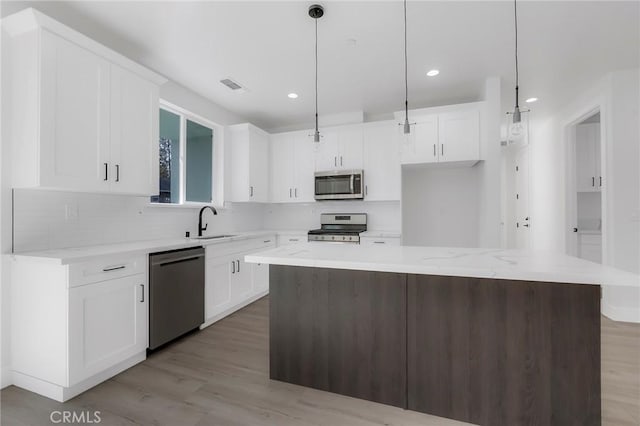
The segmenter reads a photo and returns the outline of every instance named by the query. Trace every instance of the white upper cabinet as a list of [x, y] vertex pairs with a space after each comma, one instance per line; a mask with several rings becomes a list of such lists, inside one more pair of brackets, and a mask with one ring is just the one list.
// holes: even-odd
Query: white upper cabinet
[[271, 135], [271, 154], [270, 158], [271, 170], [270, 180], [271, 190], [271, 202], [281, 203], [296, 202], [314, 202], [314, 143], [309, 131], [298, 131]]
[[248, 123], [229, 126], [229, 131], [232, 160], [231, 176], [232, 182], [232, 192], [230, 201], [237, 202], [269, 202], [269, 135], [260, 129]]
[[155, 194], [159, 193], [158, 140], [159, 136], [158, 87], [135, 74], [115, 65], [111, 65], [111, 154], [109, 159], [111, 188], [114, 192], [136, 194]]
[[601, 190], [602, 185], [600, 143], [600, 123], [586, 123], [576, 126], [576, 137], [575, 141], [576, 151], [576, 183], [577, 191], [582, 192], [592, 192]]
[[[43, 30], [40, 34], [41, 40], [41, 51], [40, 70], [29, 67], [24, 71], [34, 74], [32, 81], [40, 80], [39, 111], [33, 110], [34, 115], [27, 113], [24, 117], [29, 126], [40, 127], [40, 158], [36, 158], [38, 146], [37, 141], [16, 139], [13, 151], [17, 158], [16, 171], [22, 182], [27, 186], [39, 186], [80, 190], [109, 190], [110, 182], [107, 178], [110, 152], [110, 65], [106, 60], [64, 39]], [[14, 132], [21, 132], [19, 121], [15, 121]], [[26, 142], [30, 152], [20, 153], [24, 146], [22, 142]], [[15, 97], [11, 99], [16, 103], [23, 102]], [[32, 104], [26, 106], [31, 108], [37, 106]], [[35, 33], [24, 36], [31, 38]]]
[[361, 123], [356, 125], [344, 126], [324, 129], [326, 130], [321, 129], [321, 141], [316, 145], [315, 160], [315, 171], [341, 170], [352, 169], [363, 169], [363, 127]]
[[400, 149], [397, 133], [398, 124], [394, 121], [366, 123], [363, 128], [364, 140], [363, 150], [364, 158], [364, 170], [365, 200], [369, 201], [386, 200], [399, 200], [401, 191], [401, 174], [399, 153]]
[[11, 133], [13, 166], [12, 187], [35, 187], [88, 192], [110, 192], [143, 195], [157, 194], [158, 184], [158, 87], [165, 79], [33, 9], [27, 9], [3, 19], [3, 27], [8, 35], [10, 93], [9, 124]]
[[438, 137], [440, 145], [439, 162], [469, 161], [476, 161], [480, 159], [479, 145], [480, 141], [479, 111], [475, 110], [464, 111], [438, 114]]
[[437, 115], [420, 117], [411, 127], [411, 132], [408, 136], [403, 134], [403, 126], [397, 125], [396, 126], [399, 137], [401, 149], [401, 164], [418, 164], [438, 162], [439, 158], [438, 123], [438, 119]]
[[398, 126], [401, 143], [401, 164], [453, 163], [471, 165], [480, 160], [480, 103], [431, 108], [415, 111], [410, 111], [410, 121], [413, 122], [410, 135], [406, 136], [402, 133], [402, 126]]

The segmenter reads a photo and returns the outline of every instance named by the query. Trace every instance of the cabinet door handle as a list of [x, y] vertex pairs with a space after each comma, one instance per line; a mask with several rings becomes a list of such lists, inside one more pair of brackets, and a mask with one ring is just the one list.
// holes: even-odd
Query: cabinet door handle
[[334, 156], [334, 167], [337, 167], [337, 158], [338, 157]]
[[343, 158], [344, 157], [340, 156], [340, 165], [343, 166]]
[[237, 272], [240, 272], [240, 261], [238, 260], [236, 260], [237, 264]]
[[119, 182], [120, 179], [119, 178], [120, 165], [118, 164], [116, 164], [116, 177], [115, 181], [118, 182]]
[[433, 144], [433, 156], [435, 157], [437, 155], [436, 150], [436, 144]]
[[292, 198], [292, 188], [290, 188], [289, 191], [289, 197]]
[[126, 266], [124, 265], [118, 265], [120, 266], [107, 267], [102, 269], [103, 272], [108, 272], [123, 269], [125, 269]]
[[441, 144], [441, 154], [443, 157], [444, 153], [444, 144]]
[[298, 198], [298, 188], [295, 188], [294, 191], [295, 198]]
[[602, 176], [600, 176], [599, 179], [599, 186], [602, 187]]
[[108, 163], [105, 162], [104, 165], [104, 181], [107, 181], [108, 179]]
[[143, 303], [145, 301], [144, 294], [145, 287], [144, 284], [140, 284], [141, 290], [141, 298], [140, 302]]
[[254, 193], [254, 187], [252, 186], [250, 186], [250, 197], [253, 197]]
[[595, 177], [592, 177], [592, 187], [595, 187]]
[[232, 274], [235, 274], [236, 270], [235, 265], [235, 261], [232, 261]]
[[368, 195], [368, 185], [365, 185], [365, 196]]

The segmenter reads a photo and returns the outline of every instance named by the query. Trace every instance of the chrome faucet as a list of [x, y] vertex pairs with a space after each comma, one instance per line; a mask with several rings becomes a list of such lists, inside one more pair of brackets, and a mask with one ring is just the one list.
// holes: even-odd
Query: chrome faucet
[[217, 216], [217, 212], [215, 208], [207, 205], [207, 206], [202, 207], [199, 213], [198, 232], [198, 237], [201, 237], [203, 231], [207, 230], [208, 223], [207, 225], [206, 223], [203, 228], [202, 223], [202, 219], [203, 213], [207, 208], [211, 210], [215, 216], [216, 214]]

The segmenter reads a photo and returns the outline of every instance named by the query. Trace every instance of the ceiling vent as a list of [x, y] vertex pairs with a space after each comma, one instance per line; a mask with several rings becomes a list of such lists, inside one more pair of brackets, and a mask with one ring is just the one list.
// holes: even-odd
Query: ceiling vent
[[235, 92], [240, 93], [246, 92], [247, 89], [236, 81], [230, 78], [225, 78], [219, 81], [230, 89]]

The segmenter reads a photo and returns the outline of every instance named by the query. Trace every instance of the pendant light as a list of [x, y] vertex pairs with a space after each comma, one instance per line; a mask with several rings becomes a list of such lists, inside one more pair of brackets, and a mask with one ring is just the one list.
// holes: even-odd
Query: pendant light
[[309, 7], [308, 13], [310, 17], [314, 19], [315, 23], [315, 123], [314, 142], [319, 144], [320, 140], [320, 135], [318, 123], [318, 28], [318, 19], [324, 15], [324, 8], [320, 5], [314, 4]]
[[521, 136], [524, 130], [524, 127], [522, 121], [522, 112], [528, 112], [528, 110], [521, 110], [519, 106], [519, 75], [518, 52], [518, 28], [517, 5], [517, 0], [514, 0], [514, 18], [515, 40], [515, 106], [513, 112], [507, 113], [511, 115], [510, 131], [510, 135], [517, 138]]
[[407, 0], [404, 0], [403, 4], [404, 8], [404, 52], [405, 92], [405, 120], [403, 126], [403, 131], [404, 135], [409, 135], [411, 130], [410, 129], [410, 124], [408, 118], [408, 70], [407, 47]]

